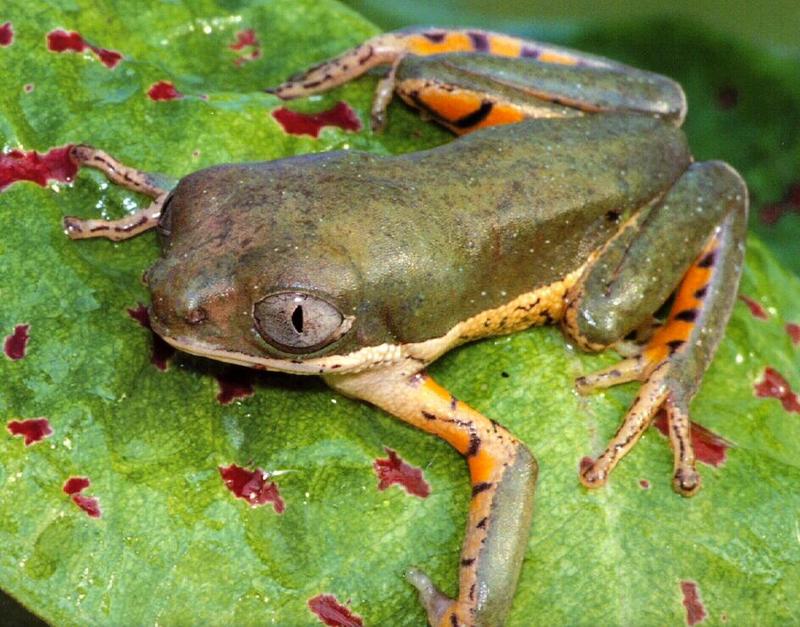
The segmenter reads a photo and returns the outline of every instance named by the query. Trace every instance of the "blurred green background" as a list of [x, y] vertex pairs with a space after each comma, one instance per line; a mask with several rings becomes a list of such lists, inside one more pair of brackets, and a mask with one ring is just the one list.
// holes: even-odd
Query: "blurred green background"
[[693, 21], [722, 33], [727, 33], [755, 43], [797, 54], [800, 49], [800, 3], [795, 0], [761, 0], [756, 2], [739, 0], [674, 0], [667, 2], [660, 0], [605, 0], [562, 0], [558, 2], [538, 0], [502, 0], [491, 2], [480, 0], [447, 0], [436, 2], [421, 0], [407, 0], [392, 2], [381, 0], [343, 0], [346, 4], [387, 30], [410, 25], [469, 26], [500, 30], [506, 32], [531, 35], [541, 32], [570, 31], [579, 28], [605, 26], [623, 21], [650, 20], [655, 17], [673, 16]]

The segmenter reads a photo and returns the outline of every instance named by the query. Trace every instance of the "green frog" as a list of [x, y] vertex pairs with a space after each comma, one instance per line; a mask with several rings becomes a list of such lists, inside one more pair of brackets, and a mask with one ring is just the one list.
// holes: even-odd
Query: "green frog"
[[[445, 597], [422, 571], [410, 569], [406, 577], [418, 590], [432, 626], [501, 625], [510, 609], [529, 533], [537, 470], [535, 458], [512, 433], [441, 388], [424, 368], [447, 351], [466, 342], [546, 324], [559, 324], [571, 341], [590, 352], [615, 347], [624, 357], [617, 365], [577, 379], [581, 393], [634, 380], [642, 383], [639, 393], [606, 450], [581, 468], [580, 479], [589, 489], [602, 486], [660, 409], [666, 412], [674, 458], [673, 489], [688, 497], [701, 486], [690, 437], [689, 404], [725, 330], [742, 268], [748, 197], [742, 178], [725, 162], [694, 162], [680, 127], [687, 109], [683, 90], [670, 79], [577, 51], [477, 30], [422, 29], [381, 35], [268, 91], [283, 99], [307, 96], [353, 80], [379, 65], [389, 66], [378, 85], [372, 113], [373, 128], [381, 129], [392, 94], [464, 138], [431, 150], [389, 157], [350, 151], [306, 155], [266, 162], [218, 165], [184, 176], [173, 189], [87, 145], [73, 147], [75, 162], [100, 169], [113, 181], [151, 197], [152, 205], [117, 221], [65, 219], [66, 232], [75, 239], [100, 236], [120, 240], [156, 227], [163, 255], [146, 274], [153, 330], [181, 351], [257, 369], [321, 376], [335, 391], [374, 404], [411, 425], [443, 438], [466, 458], [472, 489], [456, 599]], [[673, 297], [665, 320], [654, 316]]]

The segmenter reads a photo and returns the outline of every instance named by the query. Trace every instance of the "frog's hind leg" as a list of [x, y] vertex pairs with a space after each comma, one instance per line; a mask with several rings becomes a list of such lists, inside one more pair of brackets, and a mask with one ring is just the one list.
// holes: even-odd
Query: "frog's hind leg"
[[[379, 35], [340, 55], [293, 76], [278, 86], [264, 90], [283, 99], [292, 99], [326, 91], [350, 81], [381, 65], [391, 65], [389, 72], [378, 84], [372, 110], [372, 128], [381, 129], [385, 121], [385, 113], [397, 85], [404, 83], [396, 75], [406, 56], [423, 57], [434, 55], [450, 56], [463, 53], [494, 57], [517, 58], [526, 61], [525, 65], [572, 67], [584, 71], [600, 71], [601, 75], [608, 71], [620, 75], [646, 75], [651, 83], [656, 75], [645, 73], [604, 58], [544, 43], [476, 29], [461, 30], [457, 29], [418, 28]], [[411, 102], [408, 93], [415, 88], [407, 86], [400, 92], [406, 102]], [[617, 92], [625, 94], [632, 92], [631, 85], [626, 85]], [[569, 78], [565, 83], [571, 85], [580, 80], [581, 76]], [[582, 90], [586, 89], [584, 76]], [[558, 98], [566, 99], [561, 93]]]
[[97, 237], [104, 237], [116, 241], [127, 239], [156, 226], [169, 190], [161, 187], [152, 175], [126, 166], [103, 151], [87, 145], [74, 145], [70, 152], [70, 158], [79, 166], [85, 166], [97, 169], [104, 173], [108, 179], [124, 188], [149, 196], [153, 201], [148, 207], [138, 210], [123, 218], [115, 220], [89, 219], [85, 220], [70, 216], [65, 217], [63, 222], [66, 233], [72, 239], [81, 239]]
[[563, 327], [584, 349], [597, 350], [616, 342], [660, 306], [669, 294], [664, 292], [683, 274], [666, 322], [644, 343], [641, 352], [610, 367], [576, 380], [581, 393], [634, 380], [644, 381], [633, 404], [610, 444], [595, 461], [583, 465], [580, 479], [588, 488], [603, 485], [614, 466], [634, 445], [659, 409], [666, 409], [674, 460], [673, 489], [686, 496], [693, 494], [701, 485], [689, 434], [689, 404], [721, 338], [732, 308], [742, 264], [747, 211], [747, 190], [738, 174], [720, 161], [694, 164], [659, 203], [637, 215], [600, 253], [568, 295]]
[[466, 458], [472, 486], [466, 533], [460, 558], [458, 598], [451, 599], [442, 594], [426, 575], [414, 568], [407, 573], [408, 580], [417, 588], [431, 625], [451, 627], [503, 624], [510, 607], [528, 538], [537, 470], [536, 461], [525, 446], [499, 425], [458, 400], [423, 373], [409, 375], [393, 367], [354, 374], [325, 376], [327, 384], [345, 394], [371, 402], [411, 425], [442, 438]]
[[432, 28], [416, 28], [383, 34], [370, 39], [358, 46], [295, 75], [279, 85], [265, 90], [283, 99], [292, 99], [326, 91], [361, 76], [376, 66], [394, 64], [408, 54], [423, 56], [468, 52], [484, 53], [496, 56], [533, 58], [541, 62], [565, 65], [589, 65], [601, 67], [620, 66], [615, 62], [564, 48], [481, 30], [467, 30]]

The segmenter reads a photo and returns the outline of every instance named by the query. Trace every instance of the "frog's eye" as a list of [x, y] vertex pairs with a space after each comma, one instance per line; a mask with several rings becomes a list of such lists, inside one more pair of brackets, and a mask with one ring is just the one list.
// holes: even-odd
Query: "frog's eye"
[[352, 325], [353, 317], [344, 317], [338, 309], [324, 299], [300, 292], [279, 292], [267, 296], [255, 304], [253, 312], [256, 329], [265, 340], [277, 348], [289, 352], [311, 352], [329, 344], [342, 336]]

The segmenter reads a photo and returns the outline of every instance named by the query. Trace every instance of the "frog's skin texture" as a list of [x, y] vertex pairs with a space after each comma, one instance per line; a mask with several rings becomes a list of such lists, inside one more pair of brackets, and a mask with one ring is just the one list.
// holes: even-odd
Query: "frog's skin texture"
[[[748, 200], [744, 183], [734, 170], [722, 162], [694, 163], [679, 127], [687, 111], [682, 90], [671, 80], [582, 53], [486, 32], [429, 30], [384, 34], [269, 91], [285, 99], [330, 89], [382, 64], [391, 65], [376, 94], [372, 121], [379, 128], [393, 93], [460, 135], [488, 127], [434, 150], [394, 157], [342, 152], [209, 168], [186, 176], [171, 190], [89, 146], [76, 146], [71, 153], [77, 163], [101, 169], [114, 181], [154, 198], [152, 206], [119, 221], [64, 219], [69, 236], [123, 239], [157, 225], [163, 257], [147, 272], [153, 329], [179, 350], [260, 369], [321, 375], [334, 390], [370, 402], [410, 424], [443, 438], [466, 458], [473, 488], [461, 560], [458, 598], [449, 600], [419, 570], [408, 571], [434, 626], [502, 625], [510, 608], [529, 532], [537, 465], [527, 448], [498, 423], [486, 418], [436, 384], [423, 368], [453, 347], [480, 338], [555, 322], [586, 351], [615, 347], [628, 357], [616, 365], [576, 381], [581, 393], [632, 380], [642, 381], [639, 393], [608, 448], [580, 471], [587, 487], [599, 487], [661, 408], [666, 409], [675, 461], [673, 488], [688, 497], [700, 487], [689, 432], [689, 404], [724, 332], [740, 277]], [[653, 316], [673, 293], [668, 319], [655, 323]]]

